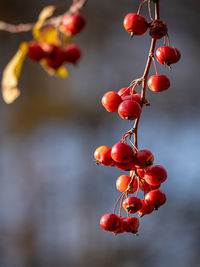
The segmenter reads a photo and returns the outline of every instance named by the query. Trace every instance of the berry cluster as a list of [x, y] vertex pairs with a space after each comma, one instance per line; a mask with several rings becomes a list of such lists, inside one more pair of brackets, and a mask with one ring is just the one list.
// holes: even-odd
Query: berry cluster
[[[122, 119], [129, 120], [135, 120], [133, 128], [124, 133], [120, 141], [111, 147], [107, 146], [100, 146], [95, 150], [94, 155], [97, 164], [108, 166], [116, 167], [120, 170], [125, 171], [130, 171], [129, 175], [125, 174], [119, 176], [116, 181], [116, 187], [121, 193], [115, 205], [113, 213], [104, 214], [100, 220], [100, 225], [104, 230], [112, 232], [116, 234], [126, 232], [137, 233], [139, 226], [139, 221], [137, 217], [129, 217], [137, 212], [139, 218], [156, 210], [166, 202], [166, 196], [164, 192], [159, 189], [161, 185], [167, 178], [167, 173], [164, 167], [160, 165], [153, 165], [154, 159], [152, 152], [146, 149], [140, 150], [138, 148], [137, 135], [138, 125], [142, 109], [146, 105], [150, 105], [146, 98], [146, 85], [148, 84], [149, 89], [155, 92], [159, 92], [170, 88], [170, 82], [167, 76], [163, 75], [158, 75], [158, 73], [154, 57], [154, 51], [156, 59], [160, 63], [169, 66], [169, 67], [180, 59], [180, 53], [177, 48], [170, 46], [168, 32], [167, 24], [159, 19], [159, 0], [155, 0], [155, 19], [152, 19], [150, 1], [148, 1], [149, 14], [151, 19], [150, 23], [143, 17], [139, 15], [141, 8], [146, 1], [144, 0], [141, 3], [137, 14], [133, 13], [127, 14], [124, 19], [124, 28], [132, 35], [143, 35], [149, 27], [149, 33], [152, 38], [152, 40], [146, 67], [142, 77], [132, 81], [130, 86], [121, 89], [117, 92], [113, 91], [106, 92], [101, 101], [105, 109], [109, 112], [117, 112]], [[156, 73], [147, 80], [152, 60], [154, 63]], [[160, 47], [155, 51], [156, 41], [164, 36], [164, 46]], [[127, 213], [127, 217], [121, 216], [122, 206]], [[142, 85], [141, 93], [136, 92], [136, 86]], [[117, 206], [120, 201], [119, 214], [115, 214]], [[134, 134], [134, 142], [130, 139]], [[127, 144], [127, 138], [129, 138], [130, 144]], [[168, 39], [168, 45], [165, 44]], [[134, 194], [136, 196], [128, 196]], [[139, 191], [141, 196], [139, 198]]]
[[[81, 49], [75, 44], [69, 44], [63, 48], [63, 44], [61, 42], [57, 43], [40, 43], [36, 41], [33, 41], [29, 43], [28, 57], [32, 60], [36, 61], [45, 60], [46, 64], [52, 69], [56, 70], [65, 63], [76, 63], [81, 57]], [[63, 17], [61, 25], [62, 34], [63, 33], [69, 36], [73, 36], [81, 32], [85, 26], [86, 22], [85, 18], [81, 14], [77, 13], [68, 14]]]

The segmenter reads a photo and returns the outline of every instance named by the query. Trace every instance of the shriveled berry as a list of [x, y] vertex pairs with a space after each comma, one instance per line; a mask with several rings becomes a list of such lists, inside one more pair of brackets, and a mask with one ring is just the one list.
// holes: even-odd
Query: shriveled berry
[[122, 175], [118, 177], [116, 181], [116, 188], [121, 192], [125, 192], [127, 189], [129, 185], [129, 187], [130, 189], [128, 191], [129, 194], [134, 193], [137, 189], [139, 185], [138, 184], [137, 179], [134, 179], [133, 183], [130, 187], [129, 184], [130, 184], [132, 178], [130, 176], [126, 175]]
[[102, 98], [101, 102], [105, 109], [110, 112], [115, 112], [117, 111], [119, 106], [122, 101], [121, 97], [114, 91], [110, 91], [105, 94], [104, 95]]
[[121, 118], [129, 120], [134, 120], [140, 116], [141, 112], [141, 106], [135, 101], [129, 100], [125, 100], [119, 105], [118, 109], [118, 113]]
[[119, 229], [120, 225], [120, 220], [119, 216], [118, 216], [114, 214], [105, 214], [101, 217], [100, 221], [100, 225], [104, 230], [109, 231], [115, 231]]
[[134, 154], [134, 152], [131, 146], [125, 143], [119, 143], [121, 142], [117, 143], [111, 148], [111, 155], [112, 159], [116, 162], [122, 163], [126, 163], [130, 162], [133, 158]]
[[166, 35], [168, 31], [168, 29], [166, 23], [163, 21], [157, 19], [152, 21], [151, 22], [149, 25], [149, 33], [152, 38], [156, 39], [160, 39]]
[[128, 213], [132, 214], [136, 212], [141, 209], [142, 205], [142, 204], [139, 198], [133, 197], [130, 197], [126, 198], [123, 202], [123, 207]]
[[159, 165], [154, 165], [156, 166], [153, 166], [146, 170], [144, 177], [145, 181], [149, 184], [154, 186], [159, 185], [159, 184], [164, 182], [167, 178], [167, 173], [164, 167], [163, 167]]
[[148, 86], [150, 90], [156, 92], [160, 92], [166, 90], [170, 87], [170, 81], [167, 76], [163, 75], [154, 75], [150, 77], [148, 81]]
[[125, 17], [123, 23], [124, 27], [126, 31], [135, 35], [140, 35], [144, 34], [147, 30], [148, 25], [147, 20], [143, 17], [135, 13], [128, 13]]
[[142, 201], [142, 208], [138, 211], [138, 215], [139, 217], [143, 217], [144, 215], [152, 213], [154, 209], [154, 206], [151, 206], [145, 203], [145, 202], [142, 198], [141, 203]]
[[154, 161], [154, 157], [151, 151], [147, 150], [140, 150], [136, 152], [134, 158], [135, 163], [135, 167], [139, 169], [149, 168], [153, 163]]
[[156, 210], [157, 209], [166, 202], [166, 197], [165, 193], [158, 189], [151, 191], [146, 194], [144, 199], [146, 204], [152, 206], [154, 206]]
[[67, 62], [76, 63], [81, 57], [81, 49], [75, 44], [71, 44], [67, 46], [63, 51], [64, 57], [64, 61]]
[[82, 15], [78, 13], [73, 13], [75, 14], [68, 14], [63, 17], [62, 21], [62, 25], [64, 29], [65, 32], [68, 32], [73, 35], [80, 33], [83, 29], [85, 27], [86, 21], [83, 15]]
[[45, 54], [44, 50], [42, 48], [37, 42], [33, 41], [29, 43], [28, 53], [27, 55], [31, 60], [40, 61], [43, 57], [44, 59]]
[[181, 56], [181, 55], [180, 51], [176, 48], [171, 46], [162, 46], [157, 49], [155, 54], [156, 56], [157, 61], [162, 64], [169, 66], [179, 61]]
[[115, 164], [115, 163], [111, 157], [111, 148], [107, 146], [101, 146], [97, 148], [94, 153], [94, 157], [96, 160], [96, 165], [101, 164], [105, 166], [114, 166]]

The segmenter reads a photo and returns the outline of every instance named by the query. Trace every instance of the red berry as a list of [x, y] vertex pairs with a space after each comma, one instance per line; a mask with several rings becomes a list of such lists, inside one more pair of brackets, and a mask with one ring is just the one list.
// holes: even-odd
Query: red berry
[[142, 169], [150, 167], [153, 163], [154, 161], [154, 157], [152, 153], [150, 152], [152, 151], [146, 150], [140, 150], [136, 152], [134, 158], [135, 163], [135, 167], [139, 169]]
[[148, 192], [145, 196], [145, 200], [144, 198], [146, 204], [152, 206], [154, 206], [156, 210], [157, 209], [166, 202], [166, 197], [165, 193], [158, 189]]
[[168, 66], [175, 63], [179, 61], [181, 56], [180, 52], [177, 48], [169, 46], [162, 46], [157, 49], [155, 54], [156, 56], [157, 61], [162, 64], [164, 64]]
[[139, 222], [138, 218], [134, 217], [129, 217], [128, 219], [127, 217], [125, 221], [124, 219], [124, 223], [123, 227], [125, 232], [132, 232], [130, 233], [136, 234], [138, 231], [139, 226]]
[[136, 94], [137, 92], [137, 91], [133, 89], [133, 90], [130, 89], [132, 88], [124, 87], [126, 88], [121, 88], [118, 92], [118, 93], [121, 97], [124, 101], [124, 99], [125, 97], [130, 95], [132, 91], [132, 95], [133, 94]]
[[123, 98], [123, 100], [129, 100], [136, 101], [139, 105], [141, 102], [141, 95], [140, 94], [136, 92], [137, 93], [131, 94], [133, 95], [128, 95]]
[[45, 54], [45, 53], [42, 48], [37, 42], [33, 41], [29, 43], [29, 47], [27, 56], [32, 60], [39, 61], [43, 58], [44, 58]]
[[132, 159], [130, 162], [126, 163], [122, 163], [116, 162], [115, 164], [117, 168], [123, 171], [129, 171], [137, 169], [135, 167], [135, 163]]
[[136, 212], [142, 208], [142, 204], [139, 198], [133, 197], [130, 197], [126, 198], [123, 202], [123, 207], [128, 213], [132, 214]]
[[148, 85], [149, 89], [155, 92], [160, 92], [166, 90], [170, 87], [170, 81], [167, 76], [163, 75], [154, 75], [150, 77], [148, 81]]
[[116, 143], [111, 149], [111, 156], [114, 161], [121, 163], [126, 163], [130, 162], [133, 158], [134, 154], [134, 152], [131, 146], [125, 143]]
[[81, 32], [85, 26], [86, 22], [84, 16], [78, 13], [74, 14], [69, 14], [64, 16], [62, 20], [62, 25], [65, 31], [70, 33], [70, 34], [74, 35]]
[[45, 53], [45, 57], [47, 61], [48, 66], [54, 69], [57, 69], [63, 64], [64, 60], [64, 55], [62, 49], [58, 46], [51, 43], [45, 43], [47, 44], [43, 44], [42, 47]]
[[109, 231], [115, 231], [119, 229], [120, 225], [120, 217], [114, 214], [105, 214], [101, 217], [100, 221], [100, 225], [104, 230]]
[[159, 185], [159, 184], [164, 182], [165, 181], [167, 177], [167, 173], [165, 169], [161, 166], [160, 165], [157, 165], [153, 166], [146, 170], [144, 177], [145, 181], [149, 184], [154, 186]]
[[168, 31], [168, 29], [166, 23], [160, 20], [153, 20], [149, 25], [149, 33], [152, 38], [156, 39], [160, 39], [166, 35]]
[[137, 169], [137, 173], [142, 179], [144, 177], [145, 173], [145, 169]]
[[126, 223], [127, 218], [123, 216], [118, 217], [120, 218], [120, 227], [115, 231], [112, 232], [116, 234], [117, 234], [125, 232], [125, 229], [127, 222]]
[[130, 13], [126, 15], [123, 22], [124, 28], [125, 28], [127, 32], [133, 33], [135, 35], [140, 35], [144, 34], [147, 30], [148, 24], [145, 18], [141, 16], [136, 14], [137, 13]]
[[135, 101], [129, 100], [125, 100], [119, 105], [118, 109], [118, 113], [121, 118], [129, 120], [134, 120], [140, 116], [141, 112], [141, 106]]
[[101, 146], [97, 148], [94, 153], [94, 156], [96, 160], [96, 164], [101, 164], [105, 166], [114, 166], [115, 164], [115, 163], [111, 157], [111, 148], [107, 146]]
[[121, 97], [115, 92], [114, 91], [110, 91], [105, 94], [104, 95], [102, 98], [101, 102], [105, 109], [110, 112], [115, 112], [117, 111], [119, 106], [122, 101]]
[[[144, 192], [148, 192], [159, 188], [160, 186], [160, 184], [155, 186], [153, 186], [147, 183], [144, 179], [140, 179], [139, 181], [139, 185], [140, 189]], [[138, 173], [138, 170], [137, 171]]]
[[154, 209], [154, 206], [149, 206], [151, 205], [146, 204], [144, 200], [141, 200], [142, 204], [142, 208], [138, 211], [138, 215], [139, 217], [143, 217], [144, 215], [152, 213]]
[[[127, 189], [131, 181], [131, 177], [127, 175], [122, 175], [118, 177], [116, 181], [116, 188], [121, 192], [125, 192]], [[137, 190], [138, 186], [137, 178], [136, 180], [135, 178], [132, 186], [131, 186], [129, 191], [128, 192], [129, 194], [133, 193]]]
[[64, 56], [64, 60], [65, 62], [69, 62], [76, 63], [81, 57], [81, 52], [80, 48], [76, 45], [75, 44], [71, 44], [67, 46], [63, 51]]

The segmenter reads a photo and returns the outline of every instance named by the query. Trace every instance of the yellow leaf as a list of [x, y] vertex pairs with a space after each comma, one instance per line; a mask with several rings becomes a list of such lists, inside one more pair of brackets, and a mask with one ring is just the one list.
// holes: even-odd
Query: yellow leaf
[[55, 6], [51, 5], [49, 6], [47, 6], [40, 12], [38, 20], [33, 29], [32, 33], [35, 39], [38, 40], [40, 37], [40, 30], [43, 25], [45, 21], [48, 17], [52, 16], [55, 9]]
[[41, 43], [52, 43], [56, 45], [60, 45], [59, 34], [59, 33], [58, 29], [57, 29], [53, 27], [47, 27], [45, 28], [40, 31], [40, 35], [38, 39], [38, 42]]
[[20, 90], [17, 88], [18, 84], [18, 82], [21, 71], [22, 66], [28, 51], [28, 43], [26, 42], [22, 42], [17, 52], [13, 58], [11, 60], [6, 67], [3, 72], [2, 81], [2, 94], [4, 101], [8, 104], [12, 103], [20, 94]]
[[62, 77], [63, 78], [67, 78], [68, 77], [68, 73], [67, 69], [63, 66], [62, 66], [58, 68], [55, 74], [58, 76]]
[[50, 75], [55, 75], [63, 78], [67, 78], [68, 77], [68, 73], [67, 69], [63, 66], [60, 67], [56, 70], [48, 66], [48, 65], [45, 59], [44, 59], [40, 61], [40, 63], [46, 72]]

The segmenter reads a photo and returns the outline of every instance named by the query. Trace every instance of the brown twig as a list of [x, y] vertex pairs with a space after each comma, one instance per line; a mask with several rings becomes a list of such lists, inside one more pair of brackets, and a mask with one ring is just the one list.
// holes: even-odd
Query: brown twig
[[[57, 27], [60, 25], [61, 21], [63, 16], [70, 13], [73, 13], [83, 8], [87, 1], [88, 0], [80, 0], [75, 3], [74, 3], [69, 7], [68, 11], [63, 14], [52, 18], [45, 21], [44, 26], [51, 25]], [[35, 24], [36, 23], [31, 23], [15, 25], [4, 22], [5, 21], [0, 21], [0, 30], [2, 31], [6, 31], [10, 33], [19, 33], [31, 31], [34, 28]]]
[[[150, 48], [147, 61], [143, 75], [140, 79], [142, 81], [141, 100], [141, 106], [143, 109], [144, 105], [149, 105], [149, 103], [146, 99], [146, 90], [147, 80], [153, 57], [154, 57], [155, 46], [156, 44], [156, 39], [152, 39]], [[126, 137], [128, 136], [131, 137], [134, 133], [134, 143], [136, 148], [138, 149], [138, 128], [140, 117], [136, 119], [133, 127], [123, 135]], [[155, 4], [155, 19], [159, 19], [159, 0], [155, 0], [153, 1]]]

